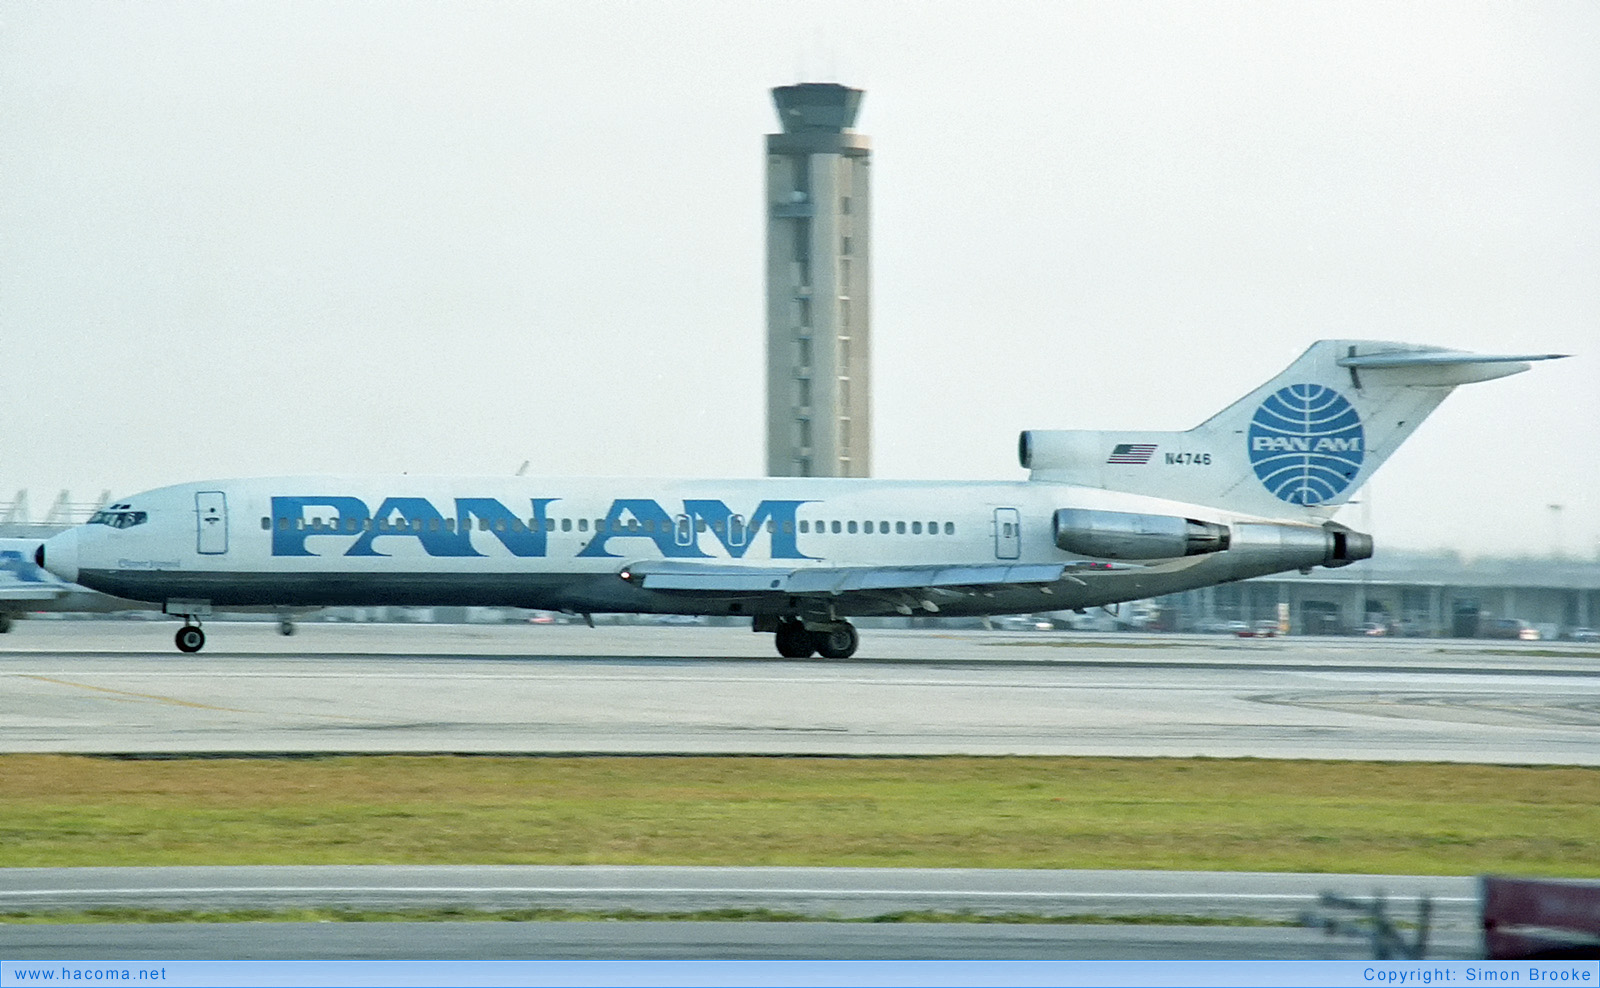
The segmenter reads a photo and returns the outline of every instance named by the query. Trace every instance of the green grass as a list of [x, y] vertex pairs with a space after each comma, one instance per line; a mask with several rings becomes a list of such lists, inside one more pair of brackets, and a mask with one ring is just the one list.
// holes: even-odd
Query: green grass
[[319, 758], [125, 760], [53, 755], [0, 755], [0, 866], [267, 864], [662, 864], [1174, 869], [1600, 876], [1600, 768], [1222, 759], [1017, 758], [505, 757], [344, 756]]

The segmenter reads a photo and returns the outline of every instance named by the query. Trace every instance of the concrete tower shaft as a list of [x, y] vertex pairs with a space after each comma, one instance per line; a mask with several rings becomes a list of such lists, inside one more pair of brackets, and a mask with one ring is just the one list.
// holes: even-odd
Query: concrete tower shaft
[[773, 97], [784, 131], [767, 136], [767, 250], [768, 376], [767, 469], [768, 476], [871, 476], [870, 364], [870, 141], [851, 129], [864, 92], [836, 84], [810, 83], [773, 89]]

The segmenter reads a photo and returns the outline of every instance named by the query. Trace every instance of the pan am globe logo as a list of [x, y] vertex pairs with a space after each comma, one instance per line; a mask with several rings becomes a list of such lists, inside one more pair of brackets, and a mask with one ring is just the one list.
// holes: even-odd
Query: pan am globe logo
[[1347, 490], [1360, 470], [1364, 457], [1364, 435], [1361, 420], [1354, 407], [1339, 392], [1319, 384], [1299, 384], [1282, 388], [1264, 400], [1253, 417], [1247, 434], [1249, 459], [1256, 474], [1268, 491], [1279, 499], [1297, 505], [1318, 505], [1334, 499]]

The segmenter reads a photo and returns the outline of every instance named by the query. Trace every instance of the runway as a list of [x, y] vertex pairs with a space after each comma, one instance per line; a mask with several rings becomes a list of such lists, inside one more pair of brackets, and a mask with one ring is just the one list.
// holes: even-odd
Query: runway
[[1360, 958], [1371, 954], [1366, 941], [1281, 926], [1092, 925], [840, 922], [912, 911], [1045, 916], [1198, 916], [1290, 921], [1317, 907], [1317, 894], [1328, 890], [1359, 898], [1384, 893], [1391, 916], [1410, 918], [1424, 895], [1434, 904], [1430, 957], [1471, 957], [1477, 949], [1477, 890], [1474, 878], [1377, 875], [1316, 875], [1192, 872], [814, 868], [591, 867], [293, 867], [0, 869], [0, 911], [119, 906], [197, 910], [322, 906], [354, 909], [459, 908], [475, 910], [549, 908], [582, 911], [702, 912], [719, 909], [768, 909], [809, 917], [811, 922], [505, 922], [36, 926], [0, 925], [0, 955], [11, 957], [240, 958], [347, 957], [762, 958]]
[[[0, 954], [9, 960], [190, 959], [266, 960], [449, 959], [653, 960], [752, 959], [885, 960], [1358, 960], [1372, 958], [1371, 946], [1361, 938], [1330, 937], [1318, 931], [1300, 928], [929, 923], [618, 922], [552, 922], [101, 924], [90, 926], [0, 926]], [[1464, 959], [1480, 956], [1474, 937], [1440, 936], [1433, 939], [1429, 959]]]
[[983, 914], [1242, 917], [1289, 922], [1313, 907], [1322, 891], [1365, 897], [1380, 893], [1400, 901], [1431, 897], [1440, 926], [1465, 930], [1477, 922], [1477, 884], [1473, 877], [1113, 870], [642, 866], [494, 866], [300, 866], [21, 868], [0, 869], [0, 911], [131, 906], [170, 910], [329, 907], [356, 909], [418, 909], [459, 907], [477, 910], [548, 908], [580, 912], [618, 912], [633, 908], [657, 914], [735, 909], [786, 912], [815, 919], [861, 919], [915, 911]]
[[0, 751], [102, 753], [400, 752], [524, 753], [728, 753], [778, 755], [1015, 754], [1320, 758], [1600, 765], [1600, 649], [1544, 643], [1003, 633], [864, 629], [862, 651], [854, 660], [783, 660], [770, 655], [770, 639], [738, 628], [303, 624], [295, 637], [280, 637], [272, 624], [211, 622], [207, 651], [187, 656], [172, 650], [170, 622], [23, 621], [0, 641]]

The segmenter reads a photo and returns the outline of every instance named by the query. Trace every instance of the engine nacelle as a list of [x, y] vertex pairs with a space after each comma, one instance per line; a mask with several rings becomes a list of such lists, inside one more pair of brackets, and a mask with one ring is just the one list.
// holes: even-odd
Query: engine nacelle
[[1183, 517], [1086, 509], [1059, 509], [1053, 515], [1053, 532], [1056, 545], [1066, 551], [1095, 558], [1145, 560], [1197, 555], [1228, 550], [1231, 536], [1228, 526]]
[[1373, 541], [1370, 535], [1357, 532], [1336, 523], [1328, 522], [1321, 526], [1292, 525], [1264, 523], [1241, 523], [1233, 526], [1232, 550], [1247, 559], [1258, 559], [1277, 564], [1280, 569], [1305, 568], [1313, 566], [1340, 567], [1373, 556]]
[[1030, 470], [1051, 470], [1096, 468], [1105, 458], [1103, 433], [1091, 430], [1029, 430], [1019, 433], [1018, 454], [1021, 467]]

